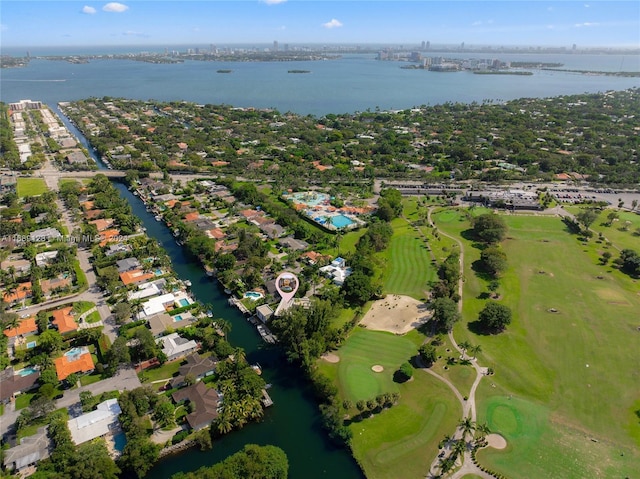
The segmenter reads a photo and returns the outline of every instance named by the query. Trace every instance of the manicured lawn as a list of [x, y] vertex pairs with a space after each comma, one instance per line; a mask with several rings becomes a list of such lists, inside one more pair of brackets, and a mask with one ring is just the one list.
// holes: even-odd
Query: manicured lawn
[[[350, 424], [353, 435], [352, 445], [355, 456], [362, 465], [368, 478], [422, 477], [428, 469], [431, 461], [437, 453], [437, 445], [444, 435], [453, 431], [461, 413], [460, 406], [449, 389], [435, 378], [419, 370], [414, 371], [414, 380], [401, 384], [393, 382], [393, 374], [400, 364], [416, 354], [419, 332], [410, 333], [411, 337], [397, 336], [387, 333], [357, 328], [336, 353], [340, 358], [340, 362], [332, 364], [322, 360], [318, 363], [320, 370], [337, 384], [340, 392], [340, 398], [353, 401], [373, 399], [377, 394], [398, 392], [401, 396], [398, 404], [373, 416]], [[370, 369], [374, 365], [382, 365], [385, 370], [377, 374]], [[354, 407], [350, 412], [354, 417], [358, 412]], [[402, 470], [402, 476], [397, 475]]]
[[386, 261], [385, 266], [383, 293], [388, 294], [400, 294], [407, 295], [419, 300], [425, 298], [429, 283], [436, 278], [436, 268], [431, 262], [431, 257], [425, 241], [420, 232], [415, 230], [405, 219], [399, 218], [392, 222], [394, 232], [388, 247], [382, 254]]
[[22, 393], [16, 397], [15, 404], [15, 409], [18, 410], [22, 409], [30, 405], [31, 400], [35, 395], [35, 393]]
[[99, 374], [92, 374], [90, 375], [84, 375], [80, 377], [80, 382], [82, 386], [86, 386], [100, 381], [103, 377]]
[[182, 360], [175, 360], [177, 361], [168, 362], [164, 364], [159, 367], [148, 369], [138, 374], [148, 380], [145, 382], [152, 382], [157, 380], [166, 379], [170, 379], [177, 373], [181, 363], [182, 363]]
[[[512, 309], [514, 316], [512, 323], [503, 334], [487, 336], [472, 333], [468, 328], [486, 302], [478, 297], [486, 290], [486, 283], [471, 270], [471, 263], [479, 258], [479, 251], [463, 238], [465, 256], [463, 322], [453, 330], [458, 341], [465, 339], [484, 348], [479, 357], [481, 365], [494, 367], [496, 375], [482, 381], [477, 395], [479, 420], [488, 420], [493, 430], [504, 434], [511, 445], [504, 451], [482, 451], [478, 456], [483, 464], [510, 477], [632, 477], [631, 471], [640, 471], [640, 421], [635, 413], [634, 404], [640, 396], [640, 383], [634, 375], [640, 360], [640, 350], [637, 346], [637, 311], [640, 307], [637, 284], [619, 271], [598, 265], [595, 238], [585, 245], [580, 244], [557, 217], [505, 216], [509, 229], [508, 238], [502, 244], [510, 265], [500, 281], [501, 302]], [[470, 225], [453, 211], [437, 215], [439, 228], [457, 235]]]
[[93, 311], [95, 312], [90, 313], [85, 319], [87, 323], [95, 323], [100, 321], [101, 319], [100, 315], [98, 311]]
[[88, 301], [79, 301], [74, 303], [73, 304], [74, 312], [78, 315], [80, 315], [88, 311], [96, 306], [95, 303]]
[[400, 396], [399, 403], [388, 410], [361, 421], [352, 423], [350, 427], [353, 433], [352, 446], [355, 455], [369, 479], [379, 479], [416, 478], [425, 476], [433, 459], [437, 456], [439, 440], [453, 431], [462, 413], [460, 405], [446, 385], [424, 372], [417, 370], [412, 381], [397, 386]]
[[[344, 399], [349, 399], [355, 402], [361, 399], [366, 400], [371, 399], [382, 393], [398, 391], [398, 384], [393, 382], [393, 374], [401, 364], [417, 353], [417, 347], [407, 339], [383, 332], [365, 330], [358, 327], [338, 351], [341, 361], [337, 363], [339, 384]], [[384, 369], [383, 373], [375, 373], [370, 368], [375, 365], [382, 365]]]
[[20, 197], [33, 196], [37, 196], [42, 194], [48, 191], [45, 180], [41, 178], [18, 178], [16, 188], [17, 195]]

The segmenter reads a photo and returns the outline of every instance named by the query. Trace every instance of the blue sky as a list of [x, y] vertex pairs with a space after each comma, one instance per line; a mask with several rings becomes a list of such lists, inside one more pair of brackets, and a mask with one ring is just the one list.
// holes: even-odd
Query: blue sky
[[0, 4], [0, 43], [5, 47], [35, 46], [148, 45], [176, 46], [183, 45], [199, 46], [256, 43], [269, 44], [276, 40], [281, 44], [373, 43], [414, 45], [426, 40], [434, 44], [497, 45], [586, 46], [609, 46], [640, 47], [640, 4], [637, 0], [625, 1], [476, 1], [472, 2], [423, 0], [400, 1], [282, 0], [190, 1], [162, 0], [150, 1], [134, 0], [115, 2], [84, 0], [58, 1], [2, 0]]

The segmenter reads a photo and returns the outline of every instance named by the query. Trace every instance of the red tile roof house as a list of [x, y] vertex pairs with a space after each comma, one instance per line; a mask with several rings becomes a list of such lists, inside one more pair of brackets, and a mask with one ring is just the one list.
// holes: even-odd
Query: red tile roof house
[[78, 329], [78, 325], [75, 320], [74, 316], [71, 314], [74, 309], [71, 306], [56, 310], [52, 312], [53, 318], [52, 322], [56, 327], [61, 335], [70, 332], [76, 331]]
[[69, 375], [77, 373], [88, 373], [94, 371], [94, 364], [91, 355], [86, 347], [81, 347], [77, 352], [73, 350], [68, 351], [62, 356], [54, 360], [54, 364], [56, 369], [58, 379], [61, 381], [67, 378]]

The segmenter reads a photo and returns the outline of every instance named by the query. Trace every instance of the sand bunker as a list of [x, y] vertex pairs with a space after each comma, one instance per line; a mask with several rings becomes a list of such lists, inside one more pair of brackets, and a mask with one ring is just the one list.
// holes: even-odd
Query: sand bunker
[[490, 434], [486, 437], [488, 446], [497, 449], [505, 449], [507, 445], [507, 443], [504, 437], [498, 434]]
[[331, 353], [330, 352], [322, 355], [321, 358], [330, 363], [338, 363], [340, 360], [339, 356], [335, 355], [337, 354]]
[[370, 368], [374, 371], [374, 372], [379, 373], [384, 371], [384, 367], [381, 365], [375, 365]]
[[404, 334], [420, 326], [430, 319], [432, 314], [426, 307], [425, 303], [419, 301], [408, 296], [392, 295], [388, 295], [383, 299], [375, 301], [363, 319], [360, 324], [367, 327], [368, 329], [391, 332], [397, 334]]

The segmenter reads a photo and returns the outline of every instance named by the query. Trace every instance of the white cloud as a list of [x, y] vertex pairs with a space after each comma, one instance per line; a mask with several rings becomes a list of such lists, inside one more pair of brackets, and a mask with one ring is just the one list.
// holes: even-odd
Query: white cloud
[[324, 26], [322, 27], [329, 29], [338, 28], [343, 26], [343, 25], [340, 21], [336, 19], [333, 19], [328, 22], [321, 25]]
[[88, 6], [84, 6], [81, 11], [85, 14], [94, 14], [96, 13], [96, 9], [94, 7]]
[[123, 4], [116, 2], [111, 2], [106, 4], [105, 4], [102, 9], [103, 11], [107, 12], [120, 13], [124, 12], [129, 9], [129, 7]]
[[584, 4], [585, 9], [586, 8], [590, 8], [590, 5], [588, 4]]
[[284, 3], [288, 0], [260, 0], [262, 4], [263, 3], [264, 3], [268, 5], [275, 5], [283, 3]]
[[583, 22], [585, 23], [574, 24], [574, 27], [579, 28], [583, 27], [587, 27], [598, 26], [599, 24], [600, 23], [592, 22]]
[[472, 23], [472, 26], [477, 26], [482, 25], [482, 21], [476, 21]]

